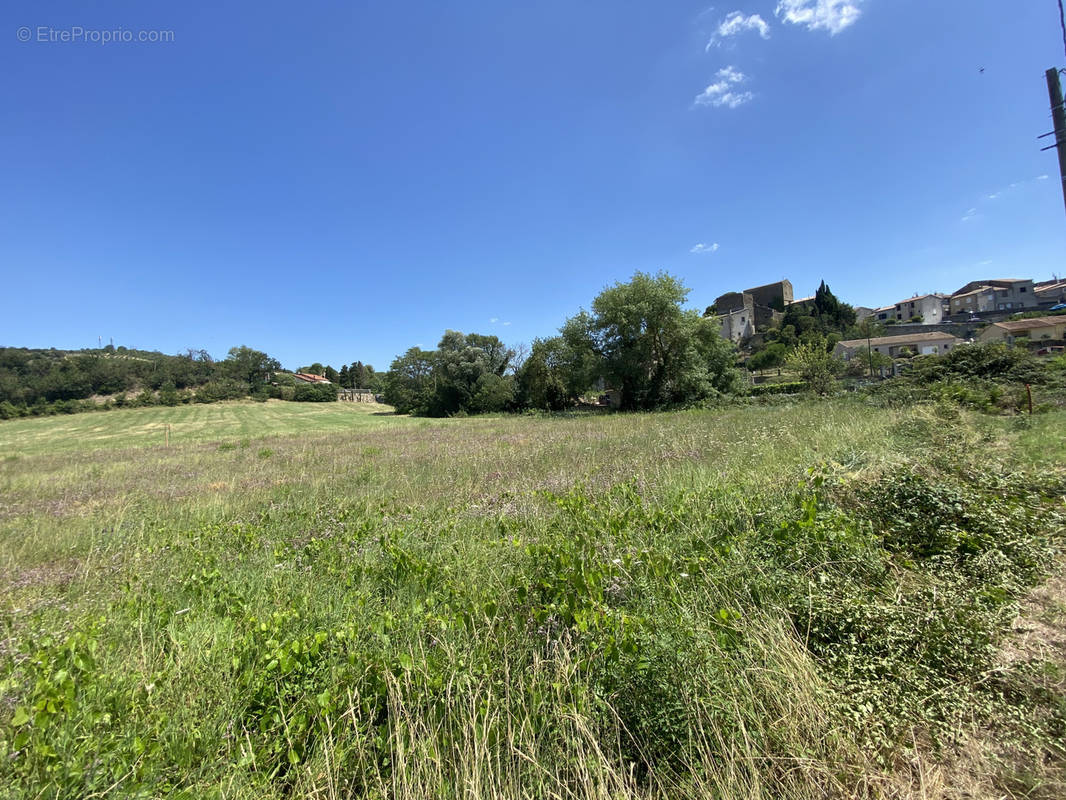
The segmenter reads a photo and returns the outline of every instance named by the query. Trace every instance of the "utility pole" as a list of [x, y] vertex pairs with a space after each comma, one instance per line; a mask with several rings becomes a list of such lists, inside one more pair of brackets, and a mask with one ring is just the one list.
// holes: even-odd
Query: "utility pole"
[[868, 350], [868, 361], [869, 375], [872, 381], [874, 375], [872, 352], [872, 346], [871, 339], [874, 325], [871, 321], [872, 317], [866, 317], [859, 325], [860, 331], [865, 334], [867, 340]]
[[1053, 68], [1046, 70], [1046, 77], [1054, 126], [1054, 131], [1043, 136], [1055, 135], [1055, 144], [1042, 149], [1048, 150], [1053, 148], [1057, 149], [1060, 169], [1060, 184], [1063, 190], [1064, 202], [1066, 204], [1066, 112], [1058, 69]]

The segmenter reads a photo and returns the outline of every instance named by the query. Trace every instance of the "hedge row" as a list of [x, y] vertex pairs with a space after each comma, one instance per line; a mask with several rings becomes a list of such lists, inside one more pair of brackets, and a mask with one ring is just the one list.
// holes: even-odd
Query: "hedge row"
[[804, 390], [806, 386], [803, 382], [783, 382], [785, 383], [762, 384], [753, 386], [751, 392], [753, 396], [784, 394], [795, 394]]

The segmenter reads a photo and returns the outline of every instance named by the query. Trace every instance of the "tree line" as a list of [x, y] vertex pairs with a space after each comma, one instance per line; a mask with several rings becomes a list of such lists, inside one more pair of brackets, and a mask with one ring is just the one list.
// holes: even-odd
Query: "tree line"
[[637, 272], [629, 282], [612, 285], [595, 297], [590, 307], [568, 319], [555, 336], [535, 340], [526, 354], [504, 345], [496, 336], [447, 331], [434, 351], [411, 348], [392, 363], [384, 381], [385, 401], [402, 413], [436, 416], [530, 409], [561, 410], [592, 394], [615, 395], [615, 405], [625, 410], [643, 410], [696, 404], [737, 390], [740, 384], [733, 345], [721, 337], [717, 322], [683, 306], [690, 292], [674, 275]]
[[[109, 345], [103, 348], [73, 351], [6, 347], [0, 348], [0, 419], [135, 406], [207, 403], [250, 397], [259, 400], [273, 398], [303, 401], [336, 400], [336, 391], [323, 392], [308, 385], [294, 387], [286, 381], [278, 360], [263, 352], [244, 345], [231, 348], [224, 359], [215, 361], [207, 351], [191, 349], [176, 355]], [[356, 361], [352, 366], [363, 384], [373, 384], [373, 368]]]
[[49, 413], [67, 413], [105, 404], [89, 399], [106, 395], [109, 399], [105, 405], [146, 405], [158, 403], [175, 405], [195, 399], [202, 403], [245, 396], [262, 390], [279, 364], [267, 355], [244, 346], [232, 348], [225, 360], [215, 361], [205, 350], [191, 350], [172, 356], [161, 353], [110, 346], [93, 350], [67, 351], [52, 349], [0, 348], [0, 418]]
[[[325, 377], [332, 385], [305, 384], [281, 372], [277, 359], [246, 346], [232, 348], [225, 359], [216, 362], [203, 349], [172, 356], [120, 347], [78, 351], [0, 348], [0, 418], [125, 405], [176, 404], [242, 398], [317, 401], [337, 400], [336, 387], [379, 394], [400, 413], [437, 417], [502, 411], [563, 410], [589, 398], [604, 398], [622, 410], [647, 410], [694, 405], [743, 390], [736, 347], [724, 337], [710, 307], [702, 314], [686, 305], [690, 291], [675, 275], [636, 272], [630, 280], [607, 287], [585, 308], [566, 320], [553, 336], [535, 339], [529, 347], [509, 347], [496, 336], [447, 330], [434, 350], [411, 347], [382, 372], [358, 360], [337, 368], [316, 361], [297, 370]], [[780, 320], [761, 336], [745, 366], [754, 371], [788, 364], [815, 391], [829, 391], [841, 366], [830, 354], [841, 337], [857, 338], [870, 332], [855, 326], [855, 309], [837, 299], [823, 281], [812, 300], [783, 308]]]

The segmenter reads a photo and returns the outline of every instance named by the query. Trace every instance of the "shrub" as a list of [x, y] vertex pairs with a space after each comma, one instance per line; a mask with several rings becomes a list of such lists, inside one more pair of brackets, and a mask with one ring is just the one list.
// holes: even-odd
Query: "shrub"
[[232, 379], [219, 379], [204, 384], [197, 392], [195, 398], [197, 403], [210, 403], [233, 399], [242, 399], [247, 393], [247, 386]]
[[798, 371], [804, 382], [811, 391], [823, 395], [832, 393], [836, 388], [835, 376], [841, 371], [842, 363], [827, 351], [823, 340], [802, 342], [788, 357], [787, 361], [790, 366]]
[[176, 406], [181, 403], [181, 399], [173, 382], [165, 382], [160, 389], [159, 404], [165, 406]]
[[785, 362], [786, 354], [786, 345], [781, 342], [774, 342], [767, 345], [764, 349], [759, 352], [754, 354], [747, 362], [747, 368], [752, 371], [767, 369], [781, 366]]
[[0, 419], [4, 420], [17, 418], [26, 415], [26, 410], [24, 406], [16, 406], [8, 401], [4, 401], [0, 402]]
[[999, 343], [979, 343], [956, 347], [944, 356], [927, 358], [915, 363], [913, 374], [914, 380], [929, 381], [949, 377], [978, 378], [1001, 381], [1011, 381], [1023, 383], [1040, 383], [1046, 380], [1046, 372], [1036, 357], [1025, 348], [1011, 348]]
[[302, 383], [294, 386], [293, 400], [299, 402], [334, 402], [338, 400], [338, 395], [337, 388], [331, 384], [312, 384]]
[[803, 391], [806, 387], [805, 382], [784, 382], [782, 383], [770, 383], [757, 385], [752, 387], [751, 392], [753, 396], [784, 394], [795, 394]]

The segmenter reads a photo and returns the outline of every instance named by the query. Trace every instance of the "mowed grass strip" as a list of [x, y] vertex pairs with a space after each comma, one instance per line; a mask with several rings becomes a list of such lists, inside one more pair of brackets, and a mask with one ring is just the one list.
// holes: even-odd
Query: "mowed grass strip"
[[126, 409], [52, 417], [43, 417], [6, 421], [0, 424], [0, 455], [4, 456], [120, 448], [163, 447], [169, 425], [171, 445], [283, 435], [300, 435], [349, 430], [353, 428], [387, 427], [405, 423], [406, 418], [392, 415], [390, 407], [377, 404], [347, 403], [299, 403], [269, 401], [264, 403], [240, 402]]

